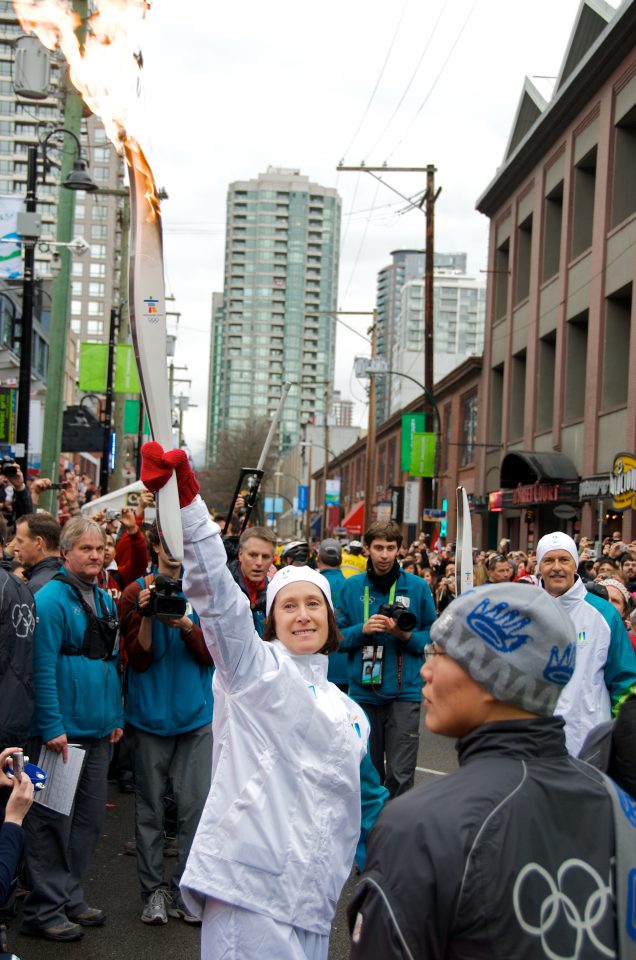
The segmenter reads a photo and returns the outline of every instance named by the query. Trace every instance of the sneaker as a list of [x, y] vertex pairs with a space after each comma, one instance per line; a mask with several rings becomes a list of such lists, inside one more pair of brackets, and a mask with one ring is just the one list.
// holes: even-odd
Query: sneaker
[[169, 897], [166, 890], [162, 888], [159, 888], [146, 898], [142, 912], [141, 917], [142, 922], [149, 924], [167, 924], [168, 920], [166, 909], [166, 901]]
[[48, 940], [64, 942], [76, 941], [83, 937], [83, 932], [82, 927], [78, 924], [68, 920], [65, 920], [47, 927], [33, 925], [23, 922], [20, 928], [21, 935], [40, 937]]
[[104, 911], [98, 908], [86, 906], [83, 910], [73, 914], [67, 914], [68, 918], [74, 923], [87, 927], [91, 927], [100, 926], [104, 924], [106, 920], [106, 915]]
[[182, 900], [179, 898], [174, 900], [167, 910], [168, 916], [174, 918], [183, 920], [186, 924], [201, 926], [201, 920], [190, 913], [185, 906]]

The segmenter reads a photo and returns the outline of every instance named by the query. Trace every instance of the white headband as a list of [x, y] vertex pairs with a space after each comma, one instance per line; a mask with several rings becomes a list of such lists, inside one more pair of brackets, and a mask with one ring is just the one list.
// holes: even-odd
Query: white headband
[[283, 587], [296, 582], [310, 582], [319, 588], [325, 596], [329, 606], [333, 609], [330, 586], [327, 578], [315, 570], [307, 566], [298, 566], [290, 565], [279, 570], [268, 584], [266, 598], [266, 614], [269, 614], [277, 594]]
[[540, 539], [537, 546], [536, 555], [537, 568], [539, 568], [543, 558], [549, 552], [556, 550], [562, 550], [567, 552], [571, 555], [578, 567], [579, 560], [578, 551], [574, 541], [569, 535], [558, 531], [547, 534]]

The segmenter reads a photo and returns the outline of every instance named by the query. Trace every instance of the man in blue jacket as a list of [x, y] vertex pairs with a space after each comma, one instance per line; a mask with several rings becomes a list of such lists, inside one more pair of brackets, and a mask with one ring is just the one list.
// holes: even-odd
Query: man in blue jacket
[[[149, 535], [151, 549], [156, 558], [158, 573], [137, 580], [125, 589], [120, 600], [121, 629], [127, 665], [126, 684], [126, 736], [130, 743], [135, 784], [136, 841], [137, 867], [143, 903], [141, 921], [147, 924], [166, 924], [169, 916], [193, 923], [200, 922], [188, 913], [179, 895], [179, 884], [211, 782], [212, 746], [212, 660], [204, 640], [197, 616], [182, 593], [180, 580], [181, 564], [172, 560], [161, 547], [156, 526]], [[164, 880], [164, 798], [173, 789], [177, 810], [177, 861], [168, 885]]]
[[348, 579], [342, 588], [338, 604], [338, 621], [343, 637], [340, 649], [349, 653], [349, 695], [364, 708], [371, 723], [370, 744], [371, 758], [391, 796], [402, 794], [413, 785], [419, 742], [419, 726], [421, 702], [421, 683], [419, 675], [424, 649], [430, 638], [429, 629], [435, 619], [435, 608], [431, 592], [425, 580], [401, 570], [397, 558], [402, 539], [399, 526], [391, 521], [379, 521], [368, 527], [364, 537], [369, 556], [366, 573]]
[[[69, 817], [36, 803], [27, 819], [27, 863], [33, 887], [24, 903], [22, 933], [60, 941], [80, 940], [84, 926], [100, 926], [106, 919], [103, 910], [86, 905], [82, 886], [103, 826], [111, 745], [123, 735], [123, 713], [118, 665], [119, 650], [116, 608], [110, 596], [96, 586], [96, 579], [103, 566], [104, 534], [95, 522], [79, 516], [70, 519], [61, 532], [60, 547], [63, 560], [63, 570], [36, 593], [36, 623], [34, 651], [34, 678], [35, 694], [34, 733], [48, 750], [60, 754], [66, 764], [71, 741], [86, 752], [71, 812]], [[40, 745], [29, 745], [29, 754], [37, 759]]]

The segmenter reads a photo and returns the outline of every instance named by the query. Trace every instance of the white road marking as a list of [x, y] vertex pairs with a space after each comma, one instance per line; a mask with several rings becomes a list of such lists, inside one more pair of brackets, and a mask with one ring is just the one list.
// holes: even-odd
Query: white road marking
[[416, 766], [416, 770], [420, 772], [441, 776], [446, 774], [446, 772], [418, 766]]

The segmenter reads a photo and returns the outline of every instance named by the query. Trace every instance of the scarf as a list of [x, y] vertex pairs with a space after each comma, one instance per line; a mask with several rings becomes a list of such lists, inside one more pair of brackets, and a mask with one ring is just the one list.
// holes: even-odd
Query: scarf
[[401, 572], [401, 568], [396, 558], [393, 567], [385, 574], [379, 574], [374, 571], [371, 559], [367, 560], [367, 576], [374, 588], [378, 590], [383, 595], [388, 594], [392, 585], [396, 582]]

